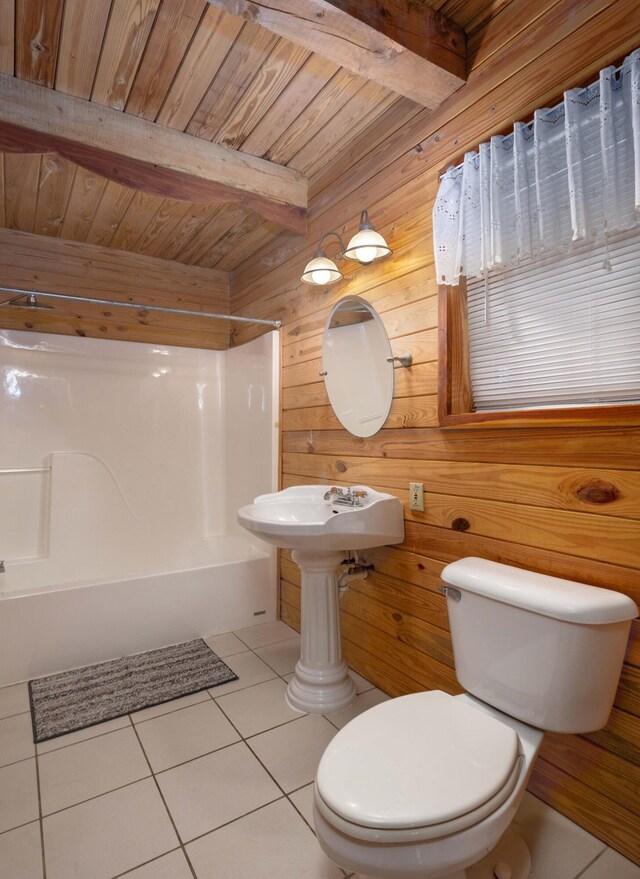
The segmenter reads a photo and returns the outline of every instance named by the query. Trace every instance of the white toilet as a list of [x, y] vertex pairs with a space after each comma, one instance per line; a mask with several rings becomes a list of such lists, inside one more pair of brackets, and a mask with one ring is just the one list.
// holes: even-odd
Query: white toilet
[[321, 758], [315, 783], [314, 822], [321, 847], [339, 866], [378, 879], [526, 879], [531, 869], [527, 846], [509, 827], [524, 793], [545, 730], [568, 733], [592, 732], [607, 724], [625, 653], [631, 621], [639, 612], [634, 602], [620, 593], [533, 573], [478, 558], [466, 558], [448, 565], [443, 572], [458, 680], [467, 692], [455, 697], [435, 690], [392, 699], [361, 714], [339, 731]]

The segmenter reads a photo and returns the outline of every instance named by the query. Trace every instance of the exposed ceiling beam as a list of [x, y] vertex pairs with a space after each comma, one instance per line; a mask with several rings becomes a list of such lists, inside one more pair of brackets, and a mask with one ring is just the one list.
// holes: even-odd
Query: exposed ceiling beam
[[451, 20], [434, 10], [423, 0], [208, 0], [231, 13], [246, 18], [331, 60], [428, 108], [436, 108], [451, 94], [464, 84], [466, 77], [466, 37], [464, 31]]
[[196, 202], [239, 202], [264, 217], [298, 233], [305, 233], [307, 224], [307, 180], [299, 172], [103, 106], [0, 73], [0, 150], [23, 152], [56, 152], [74, 162], [127, 186], [161, 196]]

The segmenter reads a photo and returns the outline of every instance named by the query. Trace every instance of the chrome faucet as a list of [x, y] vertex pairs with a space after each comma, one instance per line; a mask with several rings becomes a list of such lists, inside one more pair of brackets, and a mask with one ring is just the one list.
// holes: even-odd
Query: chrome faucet
[[362, 506], [363, 500], [367, 495], [366, 491], [347, 488], [346, 491], [338, 487], [333, 487], [324, 494], [324, 500], [331, 501], [337, 505], [354, 506]]

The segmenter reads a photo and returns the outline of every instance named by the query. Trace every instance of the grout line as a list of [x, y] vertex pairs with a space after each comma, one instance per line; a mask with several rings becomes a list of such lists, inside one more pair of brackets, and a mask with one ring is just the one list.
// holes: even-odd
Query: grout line
[[277, 787], [283, 794], [286, 798], [286, 792], [262, 761], [253, 751], [250, 746], [237, 727], [220, 706], [218, 706], [231, 725], [241, 737], [242, 743], [246, 746], [250, 753], [262, 767]]
[[195, 871], [186, 851], [181, 837], [167, 803], [163, 794], [148, 757], [134, 724], [133, 729], [141, 749], [159, 795], [164, 806], [177, 839], [194, 879], [197, 879]]
[[0, 837], [6, 834], [11, 832], [25, 827], [31, 824], [36, 823], [39, 821], [38, 817], [29, 820], [18, 825], [6, 828], [5, 830], [0, 831]]
[[27, 761], [36, 757], [36, 752], [34, 747], [34, 753], [27, 757], [21, 758], [17, 760], [14, 760], [8, 763], [2, 764], [0, 766], [0, 771], [11, 766], [15, 766], [16, 765]]
[[227, 744], [190, 758], [165, 768], [157, 770], [151, 770], [154, 776], [158, 776], [194, 762], [205, 757], [215, 754], [228, 749], [243, 742], [241, 738]]
[[315, 838], [316, 834], [314, 829], [301, 810], [290, 797], [290, 793], [287, 798], [292, 807], [293, 807], [300, 816], [305, 823], [309, 827]]
[[40, 834], [41, 854], [43, 877], [43, 879], [46, 879], [46, 862], [44, 836], [42, 803], [41, 792], [40, 774], [38, 756], [36, 752], [35, 759], [36, 781], [37, 786], [38, 808], [38, 816]]
[[30, 710], [28, 708], [27, 711], [22, 711], [7, 715], [0, 717], [0, 723], [5, 720], [26, 714], [30, 714]]
[[182, 847], [179, 845], [174, 848], [139, 864], [132, 868], [128, 868], [125, 872], [119, 874], [109, 879], [120, 879], [129, 875], [133, 872], [143, 867], [155, 862], [168, 855], [174, 852], [182, 850]]
[[55, 810], [49, 813], [42, 815], [42, 820], [69, 810], [92, 801], [109, 795], [114, 792], [119, 791], [146, 780], [152, 776], [150, 775], [146, 775], [139, 778], [134, 779], [126, 783], [82, 800]]
[[287, 799], [285, 794], [284, 796], [278, 796], [273, 799], [254, 808], [245, 813], [227, 821], [188, 840], [184, 845], [189, 845], [224, 828], [236, 823], [253, 814], [277, 802]]
[[[36, 745], [36, 754], [40, 757], [44, 757], [57, 752], [107, 735], [127, 729], [129, 725], [125, 724], [123, 726], [112, 729], [99, 732], [94, 735], [90, 735], [84, 738], [74, 742], [69, 742], [56, 748], [52, 748], [46, 751], [37, 751], [38, 745]], [[122, 718], [113, 718], [103, 723], [109, 723], [113, 720]], [[72, 735], [80, 729], [73, 732], [62, 734], [65, 735]], [[52, 739], [41, 743], [43, 746], [54, 739]], [[130, 715], [124, 715], [129, 719]], [[91, 727], [85, 727], [85, 729], [91, 729]]]
[[[128, 715], [133, 725], [137, 727], [150, 722], [185, 709], [190, 708], [207, 701], [207, 697], [205, 697], [197, 701], [192, 702], [189, 704], [174, 708], [157, 715], [137, 721], [133, 719], [133, 714]], [[210, 691], [206, 687], [205, 689], [194, 694], [188, 694], [191, 695], [198, 695], [201, 693], [207, 693]], [[154, 707], [160, 707], [158, 706], [149, 706], [149, 709], [141, 709], [144, 710], [149, 710]], [[170, 702], [165, 702], [160, 704], [169, 705], [172, 703]], [[188, 696], [184, 696], [182, 697], [178, 697], [178, 699], [188, 698]]]
[[580, 877], [584, 876], [587, 871], [604, 855], [608, 848], [605, 843], [605, 846], [602, 851], [597, 854], [573, 879], [580, 879]]

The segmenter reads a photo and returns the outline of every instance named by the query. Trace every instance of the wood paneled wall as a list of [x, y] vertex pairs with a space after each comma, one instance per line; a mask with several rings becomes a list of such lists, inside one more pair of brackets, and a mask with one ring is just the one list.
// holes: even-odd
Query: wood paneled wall
[[[117, 308], [118, 301], [225, 314], [229, 314], [229, 278], [227, 273], [85, 243], [54, 238], [0, 228], [0, 286], [113, 300], [114, 307], [42, 298], [41, 303], [54, 307], [49, 310], [29, 310], [7, 306], [0, 307], [0, 328], [4, 328], [214, 349], [228, 349], [232, 324], [227, 321], [158, 313], [143, 309]], [[12, 294], [0, 291], [0, 301], [12, 298]]]
[[[432, 687], [457, 692], [445, 603], [437, 588], [442, 567], [451, 560], [472, 555], [619, 590], [640, 601], [640, 429], [606, 427], [438, 429], [436, 414], [437, 366], [437, 288], [432, 258], [431, 213], [440, 168], [483, 139], [558, 98], [563, 89], [588, 82], [602, 66], [619, 60], [639, 42], [637, 2], [546, 0], [540, 3], [512, 0], [504, 5], [475, 42], [475, 59], [468, 83], [432, 115], [422, 111], [407, 122], [390, 109], [380, 123], [313, 178], [309, 237], [283, 236], [246, 262], [236, 274], [232, 290], [232, 311], [282, 319], [282, 486], [307, 482], [367, 483], [400, 496], [406, 508], [406, 539], [401, 546], [372, 551], [375, 572], [365, 581], [354, 583], [341, 600], [344, 651], [351, 665], [393, 696]], [[640, 863], [640, 651], [636, 622], [613, 713], [606, 730], [585, 736], [548, 735], [529, 787], [533, 792], [628, 857]], [[321, 333], [331, 304], [349, 293], [364, 296], [380, 312], [396, 355], [410, 350], [415, 361], [411, 370], [398, 370], [393, 410], [384, 429], [371, 439], [355, 439], [341, 428], [330, 408], [320, 373]], [[346, 280], [328, 289], [307, 288], [297, 280], [321, 233], [333, 228], [352, 235], [363, 207], [394, 249], [393, 257], [368, 267], [345, 266]], [[299, 574], [286, 551], [281, 557], [281, 607], [283, 619], [298, 628], [300, 600]], [[425, 482], [425, 513], [408, 512], [408, 481]], [[614, 485], [609, 504], [593, 504], [584, 488], [596, 482]], [[250, 337], [253, 329], [240, 330], [236, 343]]]

